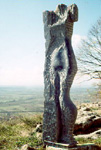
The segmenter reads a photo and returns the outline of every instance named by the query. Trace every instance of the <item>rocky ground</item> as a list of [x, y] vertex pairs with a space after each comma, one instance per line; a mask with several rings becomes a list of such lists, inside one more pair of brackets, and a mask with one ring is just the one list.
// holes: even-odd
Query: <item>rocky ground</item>
[[[101, 102], [97, 102], [95, 103], [83, 103], [82, 105], [78, 106], [78, 114], [74, 129], [74, 133], [75, 137], [79, 136], [79, 137], [81, 136], [82, 138], [84, 134], [84, 138], [86, 137], [96, 138], [98, 137], [96, 136], [101, 137]], [[38, 124], [36, 127], [35, 131], [38, 132], [42, 132], [42, 124]], [[93, 134], [93, 137], [92, 136]]]
[[101, 102], [96, 102], [94, 103], [87, 103], [83, 104], [78, 107], [78, 114], [77, 119], [75, 125], [74, 131], [75, 137], [91, 138], [94, 139], [101, 138]]
[[[86, 141], [90, 139], [90, 140], [97, 139], [101, 140], [101, 102], [97, 102], [93, 103], [84, 103], [78, 106], [78, 114], [74, 129], [74, 134], [76, 139], [86, 139]], [[35, 129], [34, 132], [36, 132], [38, 138], [42, 138], [42, 124], [38, 124]], [[28, 145], [24, 145], [22, 148], [22, 150], [26, 150], [28, 149]], [[101, 146], [101, 143], [100, 144]]]
[[[0, 119], [0, 150], [46, 150], [43, 148], [42, 135], [42, 125], [43, 115], [42, 113], [40, 114], [28, 114], [22, 115], [20, 114], [16, 116], [17, 115], [13, 115], [8, 118], [4, 117], [1, 121]], [[101, 146], [101, 102], [96, 102], [94, 103], [85, 103], [78, 106], [78, 114], [77, 119], [75, 125], [74, 131], [74, 135], [76, 139], [79, 144], [91, 143], [95, 143], [96, 145]]]

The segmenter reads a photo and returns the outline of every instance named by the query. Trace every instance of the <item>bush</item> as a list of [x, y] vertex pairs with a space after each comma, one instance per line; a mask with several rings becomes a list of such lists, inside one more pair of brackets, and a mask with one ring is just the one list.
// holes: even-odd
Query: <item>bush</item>
[[33, 116], [29, 117], [23, 116], [21, 119], [23, 123], [24, 121], [24, 124], [32, 128], [35, 128], [37, 125], [38, 124], [42, 123], [42, 115], [35, 115], [32, 117]]

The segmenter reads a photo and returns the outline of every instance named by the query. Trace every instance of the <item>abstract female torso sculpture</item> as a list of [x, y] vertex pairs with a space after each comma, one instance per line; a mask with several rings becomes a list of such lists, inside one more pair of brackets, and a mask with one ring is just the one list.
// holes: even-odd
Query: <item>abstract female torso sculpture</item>
[[44, 74], [44, 78], [45, 88], [44, 92], [45, 98], [44, 107], [43, 128], [43, 140], [47, 140], [49, 141], [65, 143], [69, 144], [70, 147], [76, 145], [76, 142], [73, 137], [73, 131], [74, 125], [77, 115], [77, 109], [75, 105], [73, 103], [70, 98], [70, 88], [72, 84], [75, 75], [77, 71], [77, 66], [74, 53], [72, 48], [71, 39], [73, 31], [73, 23], [78, 20], [78, 9], [76, 5], [74, 4], [68, 7], [66, 5], [62, 4], [57, 7], [56, 12], [52, 11], [45, 11], [43, 15], [44, 23], [44, 30], [46, 42], [46, 58]]

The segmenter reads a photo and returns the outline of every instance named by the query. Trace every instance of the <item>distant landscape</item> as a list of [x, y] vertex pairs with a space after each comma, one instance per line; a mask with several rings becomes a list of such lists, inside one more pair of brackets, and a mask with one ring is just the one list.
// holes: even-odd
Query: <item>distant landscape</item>
[[[0, 116], [4, 115], [8, 115], [8, 116], [12, 114], [21, 113], [42, 113], [44, 109], [44, 91], [43, 87], [0, 87]], [[92, 97], [90, 93], [94, 93], [96, 89], [92, 88], [89, 89], [85, 88], [72, 88], [71, 91], [71, 98], [73, 102], [77, 104], [85, 102], [90, 102], [92, 101]]]

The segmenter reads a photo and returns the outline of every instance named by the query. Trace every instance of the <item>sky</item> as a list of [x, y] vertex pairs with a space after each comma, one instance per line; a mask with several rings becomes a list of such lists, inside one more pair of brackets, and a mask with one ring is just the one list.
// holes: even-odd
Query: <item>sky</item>
[[[72, 41], [75, 54], [78, 50], [78, 47], [82, 38], [87, 37], [88, 32], [92, 26], [93, 25], [94, 25], [101, 15], [101, 0], [0, 0], [0, 86], [43, 86], [44, 82], [43, 79], [43, 75], [45, 56], [45, 43], [44, 34], [43, 17], [42, 15], [44, 10], [55, 10], [57, 5], [63, 3], [61, 4], [65, 4], [68, 6], [74, 3], [77, 4], [79, 11], [79, 20], [74, 25], [74, 29]], [[80, 81], [83, 79], [78, 79], [78, 75], [74, 81], [74, 85], [80, 86]], [[91, 82], [87, 83], [87, 82], [83, 83], [82, 84], [82, 85], [86, 85], [91, 84]]]

